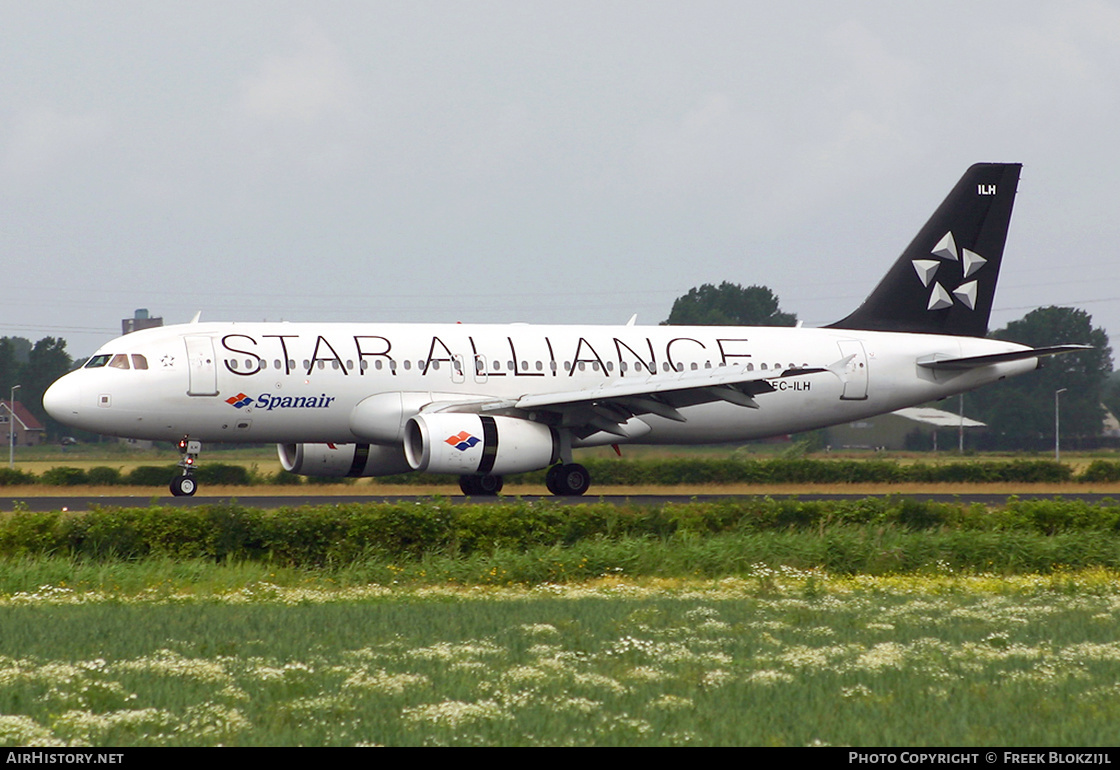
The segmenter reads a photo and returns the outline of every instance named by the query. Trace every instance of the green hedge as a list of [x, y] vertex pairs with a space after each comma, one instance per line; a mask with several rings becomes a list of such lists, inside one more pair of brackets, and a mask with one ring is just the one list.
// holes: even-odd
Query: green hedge
[[[761, 460], [734, 458], [680, 458], [631, 460], [625, 459], [591, 458], [583, 461], [596, 485], [609, 486], [656, 486], [754, 484], [962, 483], [967, 482], [1051, 483], [1073, 481], [1103, 482], [1101, 467], [1111, 467], [1120, 481], [1120, 462], [1096, 461], [1089, 467], [1098, 466], [1093, 477], [1075, 476], [1070, 466], [1049, 460], [963, 461], [932, 465], [922, 463], [904, 464], [889, 460], [837, 460], [798, 458]], [[409, 484], [454, 483], [455, 477], [442, 477], [425, 474], [403, 474], [381, 479], [385, 483]], [[505, 477], [506, 485], [544, 484], [544, 471]]]
[[733, 498], [711, 502], [644, 506], [591, 503], [569, 506], [546, 501], [456, 505], [440, 498], [404, 503], [368, 503], [266, 510], [230, 503], [190, 507], [104, 508], [86, 512], [17, 512], [0, 516], [0, 557], [56, 555], [97, 560], [142, 558], [150, 556], [268, 561], [291, 566], [339, 565], [370, 555], [416, 559], [432, 553], [467, 555], [544, 546], [570, 546], [582, 541], [646, 538], [665, 539], [773, 532], [801, 532], [811, 538], [851, 537], [854, 531], [873, 541], [887, 531], [997, 536], [1071, 537], [1091, 549], [1099, 563], [1120, 568], [1120, 505], [1063, 500], [1010, 500], [1002, 507], [945, 503], [887, 496], [850, 501], [803, 501], [795, 499]]
[[[763, 459], [722, 458], [617, 459], [611, 458], [591, 458], [583, 461], [597, 486], [663, 486], [752, 484], [985, 483], [1106, 483], [1120, 481], [1120, 461], [1095, 460], [1076, 476], [1070, 466], [1049, 460], [978, 460], [928, 464], [922, 463], [904, 464], [890, 460], [840, 460], [797, 458]], [[38, 483], [50, 486], [101, 485], [164, 486], [180, 471], [175, 464], [136, 467], [125, 475], [118, 469], [100, 466], [86, 470], [69, 467], [55, 467], [37, 476], [18, 470], [0, 468], [0, 486]], [[281, 471], [266, 474], [238, 465], [203, 462], [195, 469], [200, 485], [232, 485], [312, 483], [351, 483], [353, 479], [301, 477]], [[406, 474], [381, 478], [379, 483], [416, 485], [456, 483], [456, 477], [425, 474]], [[508, 486], [544, 485], [544, 470], [505, 477]]]

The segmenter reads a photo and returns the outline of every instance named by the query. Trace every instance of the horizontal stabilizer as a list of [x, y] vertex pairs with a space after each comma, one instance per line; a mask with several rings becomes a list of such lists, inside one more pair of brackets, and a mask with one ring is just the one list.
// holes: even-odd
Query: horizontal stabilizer
[[917, 365], [934, 370], [966, 370], [996, 364], [1032, 358], [1037, 358], [1092, 349], [1093, 346], [1070, 344], [1040, 348], [1019, 350], [1005, 353], [966, 357], [948, 358], [939, 358], [934, 357], [924, 360], [919, 360]]

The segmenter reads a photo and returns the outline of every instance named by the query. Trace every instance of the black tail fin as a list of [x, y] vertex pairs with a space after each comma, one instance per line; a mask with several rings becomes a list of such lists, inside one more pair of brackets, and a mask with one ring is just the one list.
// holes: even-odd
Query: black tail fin
[[970, 167], [876, 288], [856, 311], [828, 328], [926, 333], [982, 337], [986, 334], [1020, 171], [1022, 164], [977, 164]]

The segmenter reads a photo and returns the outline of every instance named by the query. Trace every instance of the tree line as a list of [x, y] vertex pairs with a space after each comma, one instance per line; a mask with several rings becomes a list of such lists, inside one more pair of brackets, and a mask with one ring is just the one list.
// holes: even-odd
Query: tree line
[[15, 400], [21, 402], [47, 429], [48, 435], [57, 436], [61, 429], [46, 413], [42, 406], [42, 397], [47, 389], [56, 379], [69, 371], [73, 362], [66, 350], [66, 340], [48, 336], [34, 343], [22, 337], [0, 337], [0, 399], [9, 400], [14, 386], [20, 386], [15, 392]]

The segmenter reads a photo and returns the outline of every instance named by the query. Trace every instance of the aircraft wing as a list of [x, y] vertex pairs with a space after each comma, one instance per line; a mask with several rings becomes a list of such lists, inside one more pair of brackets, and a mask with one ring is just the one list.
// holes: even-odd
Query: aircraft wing
[[632, 417], [651, 414], [680, 422], [687, 420], [677, 409], [686, 406], [721, 401], [749, 408], [760, 408], [754, 396], [775, 391], [772, 381], [829, 371], [833, 368], [791, 368], [768, 376], [736, 366], [708, 370], [654, 374], [639, 378], [630, 377], [599, 385], [594, 388], [527, 395], [515, 398], [431, 403], [423, 411], [481, 412], [515, 414], [521, 416], [533, 415], [540, 421], [542, 414], [550, 419], [541, 420], [573, 429], [580, 437], [603, 431], [623, 437], [628, 436], [621, 426]]

